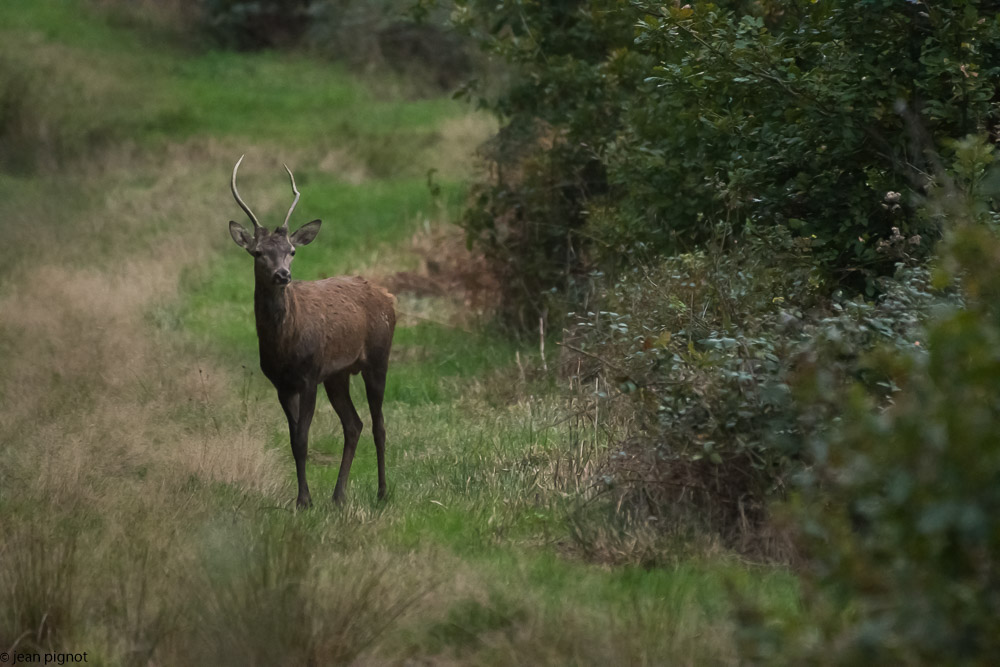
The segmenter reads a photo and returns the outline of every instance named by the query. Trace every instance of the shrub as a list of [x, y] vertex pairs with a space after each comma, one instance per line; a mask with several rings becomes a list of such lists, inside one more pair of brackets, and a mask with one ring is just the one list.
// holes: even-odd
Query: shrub
[[[658, 57], [646, 103], [629, 108], [627, 130], [618, 141], [629, 149], [611, 160], [613, 181], [625, 190], [626, 220], [655, 213], [642, 230], [652, 241], [672, 231], [696, 238], [705, 234], [698, 218], [717, 219], [738, 215], [788, 226], [813, 239], [814, 255], [843, 281], [853, 273], [881, 275], [893, 269], [876, 251], [876, 240], [888, 237], [892, 227], [934, 239], [939, 230], [917, 213], [936, 167], [932, 159], [953, 139], [988, 131], [997, 120], [994, 77], [1000, 66], [996, 45], [998, 14], [971, 1], [926, 7], [915, 3], [822, 1], [760, 4], [754, 13], [741, 11], [742, 3], [698, 4], [691, 8], [662, 10], [642, 19], [636, 43]], [[675, 195], [677, 183], [686, 183], [681, 199]], [[884, 196], [901, 191], [889, 207]]]
[[800, 477], [797, 497], [787, 512], [797, 527], [805, 556], [803, 612], [794, 618], [766, 618], [750, 612], [744, 617], [748, 654], [767, 664], [988, 664], [1000, 651], [1000, 570], [996, 561], [1000, 550], [1000, 403], [996, 389], [1000, 381], [1000, 241], [986, 226], [963, 224], [948, 236], [936, 281], [958, 280], [965, 298], [964, 307], [944, 309], [930, 324], [921, 348], [883, 350], [868, 361], [900, 388], [886, 410], [858, 387], [836, 394], [843, 416], [834, 429], [813, 439], [809, 452], [814, 464]]
[[590, 202], [607, 194], [608, 178], [602, 156], [606, 142], [621, 131], [622, 109], [633, 97], [652, 60], [629, 47], [637, 14], [618, 1], [604, 0], [597, 2], [454, 2], [453, 23], [487, 52], [505, 61], [510, 69], [499, 93], [494, 96], [490, 87], [474, 82], [467, 92], [478, 95], [481, 103], [496, 113], [506, 125], [482, 153], [490, 166], [489, 179], [474, 187], [471, 204], [462, 222], [471, 242], [481, 247], [505, 286], [501, 308], [504, 321], [519, 328], [534, 329], [540, 317], [566, 310], [554, 295], [568, 295], [570, 303], [579, 302], [588, 289], [587, 273], [593, 266], [589, 251], [594, 239], [587, 229]]
[[781, 225], [810, 240], [814, 259], [837, 284], [874, 294], [874, 279], [895, 269], [876, 248], [897, 227], [906, 238], [918, 234], [930, 243], [940, 236], [938, 222], [920, 214], [921, 204], [936, 185], [930, 174], [943, 172], [930, 155], [944, 155], [944, 170], [954, 165], [949, 146], [969, 135], [989, 136], [1000, 117], [994, 103], [1000, 64], [1000, 20], [989, 4], [970, 1], [930, 5], [882, 0], [860, 3], [843, 0], [693, 3], [554, 2], [454, 0], [456, 23], [488, 50], [508, 61], [512, 82], [497, 96], [482, 101], [507, 123], [493, 152], [491, 179], [481, 185], [465, 222], [471, 241], [484, 247], [508, 285], [508, 318], [530, 326], [549, 304], [551, 290], [585, 295], [580, 278], [594, 268], [613, 272], [655, 254], [692, 250], [709, 239], [717, 223], [750, 221], [756, 226]]
[[[696, 530], [718, 536], [725, 545], [758, 556], [789, 559], [792, 550], [767, 529], [770, 503], [785, 496], [791, 478], [808, 458], [802, 442], [827, 430], [838, 413], [834, 405], [822, 404], [822, 397], [851, 382], [861, 383], [872, 395], [888, 401], [898, 388], [892, 376], [868, 363], [864, 352], [885, 344], [901, 350], [921, 349], [922, 324], [932, 309], [955, 299], [933, 292], [928, 269], [900, 261], [895, 277], [882, 279], [877, 300], [827, 298], [807, 243], [778, 228], [745, 231], [736, 239], [724, 228], [711, 250], [669, 257], [655, 265], [639, 267], [597, 293], [601, 310], [571, 315], [575, 322], [567, 336], [568, 349], [577, 351], [563, 365], [592, 387], [595, 374], [611, 387], [602, 413], [628, 412], [631, 432], [614, 450], [596, 477], [626, 522], [654, 520], [659, 530], [675, 533]], [[813, 374], [822, 381], [814, 395], [797, 388], [802, 375]]]

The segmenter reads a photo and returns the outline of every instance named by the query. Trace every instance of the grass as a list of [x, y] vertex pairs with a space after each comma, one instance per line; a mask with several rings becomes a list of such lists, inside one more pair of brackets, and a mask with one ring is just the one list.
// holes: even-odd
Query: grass
[[[312, 431], [309, 478], [317, 508], [294, 512], [294, 476], [284, 421], [272, 389], [257, 369], [250, 259], [230, 242], [225, 223], [239, 212], [227, 191], [232, 162], [246, 151], [240, 190], [263, 220], [278, 221], [290, 199], [280, 162], [294, 166], [302, 195], [295, 220], [324, 219], [319, 239], [297, 256], [293, 271], [299, 279], [354, 271], [381, 278], [419, 263], [406, 250], [410, 236], [447, 219], [462, 198], [466, 156], [491, 125], [450, 100], [403, 101], [334, 66], [294, 54], [234, 54], [195, 50], [110, 21], [86, 2], [40, 0], [0, 5], [0, 71], [25, 71], [29, 94], [16, 100], [28, 121], [0, 138], [29, 157], [0, 171], [0, 231], [17, 254], [0, 267], [0, 313], [0, 373], [0, 649], [86, 651], [102, 664], [338, 664], [342, 663], [731, 664], [738, 662], [729, 588], [765, 606], [795, 606], [795, 580], [780, 569], [750, 568], [725, 556], [685, 558], [650, 568], [600, 566], [578, 557], [570, 521], [587, 466], [607, 440], [583, 419], [571, 420], [536, 367], [537, 353], [492, 333], [486, 322], [456, 326], [448, 318], [462, 303], [403, 297], [386, 397], [390, 494], [384, 504], [375, 500], [375, 466], [370, 428], [362, 436], [345, 507], [328, 503], [340, 462], [340, 427], [322, 395]], [[441, 199], [428, 195], [425, 171], [438, 168]], [[365, 422], [361, 385], [352, 390]]]

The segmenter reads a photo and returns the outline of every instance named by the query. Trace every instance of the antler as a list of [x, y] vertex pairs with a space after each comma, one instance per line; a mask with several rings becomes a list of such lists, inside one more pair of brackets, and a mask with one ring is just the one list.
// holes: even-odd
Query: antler
[[237, 171], [245, 155], [242, 155], [235, 165], [232, 176], [231, 187], [234, 198], [238, 204], [248, 216], [254, 225], [255, 230], [261, 227], [256, 217], [247, 204], [243, 201], [238, 192], [236, 182]]
[[288, 229], [288, 223], [292, 213], [299, 199], [300, 194], [296, 187], [293, 174], [286, 164], [283, 165], [290, 178], [292, 189], [295, 197], [289, 209], [283, 224], [281, 228]]

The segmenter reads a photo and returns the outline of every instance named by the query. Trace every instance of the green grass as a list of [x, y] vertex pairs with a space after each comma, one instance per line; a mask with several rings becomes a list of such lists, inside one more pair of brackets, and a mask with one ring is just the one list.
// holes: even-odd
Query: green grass
[[[444, 97], [401, 103], [391, 95], [378, 95], [339, 66], [302, 55], [271, 52], [243, 54], [204, 49], [182, 49], [162, 39], [113, 28], [82, 3], [63, 0], [40, 0], [30, 3], [4, 3], [0, 10], [0, 95], [10, 95], [10, 104], [29, 105], [25, 112], [37, 126], [24, 131], [41, 133], [60, 159], [83, 157], [95, 149], [123, 142], [136, 143], [150, 150], [161, 150], [170, 142], [211, 138], [277, 146], [279, 155], [308, 150], [314, 153], [342, 148], [370, 172], [422, 176], [432, 165], [448, 173], [449, 163], [434, 164], [430, 152], [439, 137], [441, 120], [460, 117], [466, 110]], [[18, 150], [30, 153], [30, 145], [14, 145]], [[28, 154], [22, 160], [31, 164], [36, 158]], [[392, 159], [405, 151], [408, 160]]]
[[[306, 663], [439, 661], [478, 664], [736, 664], [731, 589], [765, 607], [795, 608], [796, 580], [784, 570], [745, 566], [725, 556], [679, 557], [657, 568], [614, 567], [586, 562], [574, 546], [572, 526], [581, 468], [601, 454], [603, 436], [565, 417], [549, 376], [536, 380], [537, 352], [502, 338], [484, 324], [470, 328], [401, 313], [386, 394], [390, 498], [376, 502], [374, 450], [359, 378], [351, 389], [365, 424], [344, 508], [330, 504], [342, 446], [340, 427], [321, 390], [307, 472], [316, 508], [293, 512], [294, 474], [284, 420], [271, 386], [259, 373], [252, 313], [252, 262], [228, 237], [227, 221], [244, 218], [227, 191], [232, 161], [246, 150], [240, 192], [268, 225], [280, 223], [290, 199], [280, 162], [293, 166], [302, 195], [292, 226], [317, 217], [324, 221], [318, 240], [297, 254], [292, 274], [299, 280], [360, 271], [384, 276], [417, 265], [406, 249], [414, 233], [453, 215], [465, 192], [455, 155], [475, 147], [448, 130], [471, 112], [450, 100], [406, 101], [373, 90], [369, 82], [301, 54], [241, 54], [191, 50], [161, 34], [123, 29], [83, 2], [37, 0], [0, 5], [0, 72], [28, 72], [29, 95], [16, 101], [47, 126], [42, 134], [26, 126], [13, 144], [34, 160], [16, 174], [0, 172], [0, 229], [20, 252], [0, 269], [0, 307], [19, 316], [0, 320], [0, 477], [0, 559], [23, 567], [0, 569], [0, 648], [23, 636], [21, 649], [91, 650], [96, 662], [184, 664]], [[425, 169], [440, 168], [442, 199], [434, 201], [426, 188]], [[530, 372], [523, 380], [515, 356]]]

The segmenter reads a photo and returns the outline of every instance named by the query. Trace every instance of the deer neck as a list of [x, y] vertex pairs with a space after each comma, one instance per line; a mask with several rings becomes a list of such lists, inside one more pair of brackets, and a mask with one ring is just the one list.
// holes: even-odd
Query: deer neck
[[293, 302], [293, 293], [289, 285], [274, 285], [258, 280], [255, 289], [254, 302], [255, 318], [258, 337], [262, 339], [274, 340], [279, 338], [292, 326]]

